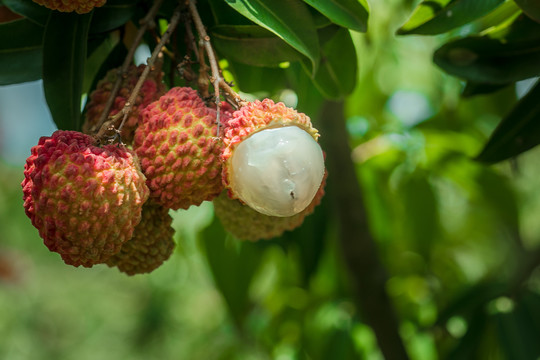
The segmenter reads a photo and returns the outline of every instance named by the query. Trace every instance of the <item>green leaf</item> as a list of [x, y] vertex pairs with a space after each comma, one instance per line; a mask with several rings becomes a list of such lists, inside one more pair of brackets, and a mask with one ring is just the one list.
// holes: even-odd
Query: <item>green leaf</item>
[[216, 50], [228, 59], [244, 64], [255, 66], [277, 67], [280, 63], [290, 61], [298, 61], [303, 56], [280, 38], [276, 36], [271, 32], [256, 25], [221, 25], [213, 28], [211, 32], [212, 37]]
[[476, 159], [483, 162], [492, 163], [504, 160], [517, 155], [532, 148], [540, 143], [540, 100], [540, 80], [518, 103], [506, 117], [501, 122], [495, 130], [481, 152]]
[[527, 309], [522, 306], [518, 303], [514, 311], [507, 313], [499, 313], [494, 315], [496, 321], [498, 333], [498, 338], [502, 349], [505, 354], [507, 359], [519, 360], [538, 359], [540, 352], [537, 329], [531, 319]]
[[493, 84], [479, 83], [472, 81], [468, 81], [461, 95], [465, 98], [471, 97], [477, 95], [490, 94], [502, 89], [510, 85], [511, 84]]
[[492, 84], [504, 84], [540, 75], [540, 39], [521, 41], [507, 41], [494, 39], [485, 36], [483, 37], [470, 37], [452, 41], [444, 45], [434, 53], [434, 62], [445, 71], [452, 75], [476, 82]]
[[95, 33], [106, 32], [112, 30], [121, 26], [131, 19], [136, 9], [136, 1], [130, 0], [109, 0], [104, 6], [94, 9], [94, 14], [91, 23], [89, 33]]
[[25, 82], [37, 80], [41, 78], [42, 64], [41, 65], [42, 45], [42, 41], [44, 28], [26, 19], [21, 19], [0, 24], [0, 36], [3, 40], [0, 43], [0, 85], [5, 85]]
[[425, 0], [417, 6], [409, 20], [396, 32], [399, 34], [416, 34], [431, 35], [443, 33], [468, 23], [486, 14], [505, 1], [502, 0]]
[[81, 97], [84, 75], [84, 71], [87, 48], [87, 37], [92, 13], [82, 15], [69, 13], [51, 12], [45, 31], [43, 46], [43, 84], [46, 99], [54, 121], [59, 129], [66, 130], [80, 130], [81, 126], [80, 117]]
[[31, 0], [3, 0], [4, 5], [8, 7], [10, 10], [27, 18], [31, 21], [41, 26], [45, 26], [49, 15], [51, 12], [51, 10], [45, 7], [38, 4]]
[[230, 6], [243, 15], [257, 24], [271, 31], [301, 53], [308, 57], [311, 62], [311, 73], [315, 72], [319, 62], [319, 45], [315, 26], [311, 15], [306, 5], [301, 0], [225, 0]]
[[536, 0], [515, 0], [516, 4], [521, 8], [526, 15], [538, 22], [540, 22], [540, 2]]
[[234, 77], [236, 84], [243, 92], [252, 93], [263, 92], [267, 94], [273, 94], [286, 87], [287, 81], [284, 69], [276, 68], [255, 67], [230, 61], [229, 64], [229, 68]]
[[348, 30], [339, 27], [336, 32], [336, 27], [332, 26], [331, 27], [319, 30], [321, 41], [321, 59], [320, 66], [314, 77], [313, 82], [316, 87], [326, 98], [335, 99], [340, 99], [351, 93], [356, 85], [357, 75], [357, 60], [355, 48]]
[[254, 243], [248, 242], [242, 242], [232, 238], [225, 232], [216, 216], [213, 221], [202, 233], [202, 240], [205, 249], [205, 253], [217, 287], [223, 296], [230, 311], [237, 325], [241, 326], [250, 306], [248, 295], [249, 286], [254, 275], [260, 264], [263, 252], [261, 248]]
[[368, 12], [366, 8], [357, 0], [329, 0], [325, 1], [313, 0], [303, 0], [308, 4], [316, 9], [330, 19], [334, 23], [349, 29], [362, 32], [365, 32], [367, 28]]

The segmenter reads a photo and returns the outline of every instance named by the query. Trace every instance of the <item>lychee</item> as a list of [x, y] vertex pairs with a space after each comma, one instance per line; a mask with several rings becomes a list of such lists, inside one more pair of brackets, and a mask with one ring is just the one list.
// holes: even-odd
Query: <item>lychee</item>
[[221, 161], [222, 143], [217, 136], [216, 111], [206, 106], [195, 90], [187, 87], [174, 87], [158, 100], [147, 106], [142, 112], [139, 126], [135, 132], [134, 149], [139, 157], [151, 192], [151, 198], [160, 205], [172, 209], [186, 209], [192, 205], [200, 205], [202, 201], [211, 200], [220, 193], [223, 188], [221, 181]]
[[172, 254], [175, 244], [173, 239], [174, 229], [171, 227], [172, 219], [168, 212], [169, 210], [161, 206], [156, 205], [149, 201], [143, 206], [141, 222], [136, 226], [133, 234], [133, 238], [124, 244], [119, 252], [107, 261], [108, 266], [116, 266], [120, 271], [130, 275], [149, 273], [161, 266]]
[[[121, 137], [123, 142], [127, 144], [132, 144], [135, 130], [138, 124], [139, 115], [141, 110], [149, 104], [157, 99], [166, 92], [166, 88], [162, 81], [161, 61], [151, 70], [139, 91], [130, 113], [121, 130]], [[112, 69], [107, 72], [104, 78], [99, 81], [95, 90], [90, 94], [88, 103], [86, 107], [85, 121], [83, 125], [83, 132], [90, 134], [98, 130], [99, 122], [106, 103], [110, 95], [114, 85], [119, 75], [119, 69]], [[120, 88], [115, 98], [108, 116], [113, 116], [123, 109], [146, 65], [130, 65], [126, 73], [122, 78]]]
[[57, 10], [61, 12], [71, 12], [75, 11], [79, 14], [89, 13], [94, 8], [103, 6], [106, 2], [106, 0], [32, 0], [38, 4], [46, 7], [53, 10]]
[[26, 161], [22, 185], [25, 211], [40, 234], [49, 250], [59, 253], [66, 264], [88, 267], [104, 262], [120, 251], [121, 246], [132, 237], [133, 230], [140, 220], [142, 206], [149, 196], [149, 192], [135, 154], [123, 146], [111, 145], [100, 147], [95, 146], [93, 137], [74, 131], [59, 131], [54, 132], [50, 137], [41, 137], [38, 144], [31, 149], [31, 154]]
[[234, 112], [226, 124], [223, 140], [225, 147], [222, 157], [223, 161], [223, 181], [229, 192], [229, 196], [240, 200], [257, 211], [266, 215], [278, 217], [290, 217], [303, 211], [312, 201], [322, 181], [325, 172], [323, 152], [317, 142], [318, 132], [312, 125], [309, 117], [281, 103], [275, 103], [269, 99], [254, 101]]
[[302, 211], [292, 216], [284, 217], [269, 216], [256, 211], [250, 207], [241, 203], [239, 200], [230, 198], [225, 191], [218, 197], [213, 200], [215, 214], [220, 220], [224, 228], [235, 237], [242, 240], [256, 241], [262, 239], [270, 239], [280, 236], [286, 231], [292, 230], [301, 225], [306, 217], [312, 213], [317, 205], [319, 205], [324, 194], [325, 179], [326, 175], [311, 203]]

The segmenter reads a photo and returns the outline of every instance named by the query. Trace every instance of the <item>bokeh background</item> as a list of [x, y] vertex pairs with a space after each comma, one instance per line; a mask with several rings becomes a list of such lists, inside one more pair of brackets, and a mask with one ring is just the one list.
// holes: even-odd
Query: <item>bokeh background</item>
[[[409, 18], [414, 1], [371, 1], [370, 25], [367, 34], [352, 32], [359, 63], [356, 90], [344, 100], [351, 155], [364, 197], [368, 224], [389, 277], [386, 288], [399, 320], [399, 330], [411, 358], [421, 360], [444, 358], [537, 359], [540, 328], [540, 272], [537, 267], [540, 242], [540, 150], [533, 149], [512, 160], [490, 166], [474, 161], [496, 125], [537, 79], [519, 82], [488, 96], [462, 97], [463, 82], [442, 72], [432, 61], [433, 51], [450, 37], [473, 31], [475, 24], [444, 35], [396, 37], [395, 31]], [[57, 254], [49, 252], [23, 211], [21, 183], [24, 161], [40, 137], [50, 135], [55, 129], [44, 99], [41, 81], [0, 87], [0, 358], [12, 360], [129, 359], [383, 359], [373, 332], [364, 320], [345, 265], [330, 202], [331, 193], [300, 228], [278, 239], [244, 244], [226, 234], [213, 215], [211, 202], [183, 211], [173, 211], [176, 249], [172, 257], [152, 274], [129, 277], [102, 264], [88, 269], [66, 266]], [[302, 94], [288, 89], [274, 93], [242, 93], [248, 98], [271, 97], [307, 112], [317, 125], [319, 115], [302, 106]], [[339, 178], [339, 171], [328, 176]]]

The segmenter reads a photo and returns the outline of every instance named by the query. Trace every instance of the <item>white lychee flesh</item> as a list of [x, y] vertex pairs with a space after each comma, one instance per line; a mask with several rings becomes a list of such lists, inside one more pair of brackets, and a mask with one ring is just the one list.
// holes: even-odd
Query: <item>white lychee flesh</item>
[[312, 201], [322, 181], [324, 174], [324, 157], [320, 147], [310, 134], [295, 125], [286, 127], [270, 128], [255, 133], [240, 143], [234, 151], [231, 158], [232, 176], [230, 185], [233, 192], [238, 198], [255, 210], [267, 215], [283, 217], [292, 216], [304, 210]]

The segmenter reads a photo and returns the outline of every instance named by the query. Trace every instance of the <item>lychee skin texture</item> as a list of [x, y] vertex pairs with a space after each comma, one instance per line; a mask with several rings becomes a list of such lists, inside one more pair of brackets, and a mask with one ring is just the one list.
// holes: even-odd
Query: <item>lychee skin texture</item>
[[216, 111], [207, 107], [194, 89], [183, 87], [177, 87], [171, 89], [157, 101], [153, 102], [142, 111], [140, 124], [135, 133], [134, 148], [140, 159], [143, 171], [148, 179], [147, 183], [151, 191], [151, 198], [160, 205], [172, 209], [186, 209], [193, 205], [200, 205], [202, 201], [211, 200], [219, 194], [223, 188], [221, 181], [221, 161], [222, 143], [217, 137]]
[[270, 239], [281, 236], [284, 232], [292, 230], [300, 226], [303, 222], [305, 217], [313, 213], [315, 209], [320, 203], [325, 193], [324, 190], [327, 173], [326, 172], [323, 181], [315, 196], [309, 206], [299, 213], [289, 217], [280, 217], [270, 216], [257, 212], [250, 207], [243, 204], [238, 200], [230, 198], [225, 191], [218, 197], [213, 200], [215, 214], [220, 220], [225, 230], [237, 238], [242, 240], [255, 241], [263, 239]]
[[149, 273], [161, 266], [171, 255], [175, 246], [173, 238], [174, 230], [171, 226], [172, 219], [168, 212], [169, 210], [161, 206], [153, 204], [151, 201], [145, 204], [142, 211], [142, 218], [140, 223], [136, 227], [133, 234], [133, 238], [124, 244], [119, 252], [107, 261], [107, 265], [111, 267], [116, 266], [120, 271], [130, 275]]
[[[132, 144], [135, 130], [138, 124], [139, 115], [141, 110], [149, 104], [157, 99], [166, 92], [166, 88], [162, 81], [162, 75], [161, 67], [157, 66], [150, 71], [139, 92], [133, 104], [131, 111], [122, 128], [121, 133], [122, 141], [127, 144]], [[104, 78], [99, 81], [95, 90], [90, 94], [89, 101], [86, 107], [85, 121], [83, 125], [83, 132], [90, 134], [95, 130], [100, 120], [101, 116], [114, 85], [118, 77], [118, 69], [113, 69], [108, 71]], [[108, 116], [113, 116], [123, 109], [140, 76], [145, 69], [145, 65], [130, 65], [126, 73], [121, 82], [120, 88], [114, 101]]]
[[106, 0], [32, 0], [38, 4], [46, 7], [53, 10], [57, 10], [61, 12], [77, 12], [78, 14], [82, 14], [90, 12], [94, 8], [103, 6], [106, 2]]
[[316, 141], [319, 135], [316, 129], [312, 127], [309, 117], [281, 103], [275, 103], [269, 99], [254, 101], [234, 112], [227, 122], [223, 139], [225, 149], [222, 155], [223, 165], [222, 178], [231, 198], [239, 199], [254, 209], [267, 215], [289, 217], [302, 211], [312, 200], [320, 184], [324, 174], [324, 159], [322, 151]]
[[42, 137], [36, 146], [31, 149], [31, 155], [26, 161], [22, 185], [25, 211], [40, 234], [49, 250], [59, 253], [66, 264], [77, 266], [91, 267], [95, 264], [103, 263], [119, 251], [122, 245], [132, 237], [133, 230], [140, 220], [142, 206], [149, 196], [149, 190], [145, 183], [145, 178], [140, 169], [135, 154], [126, 148], [114, 145], [95, 147], [93, 138], [80, 132], [58, 130], [49, 137]]

